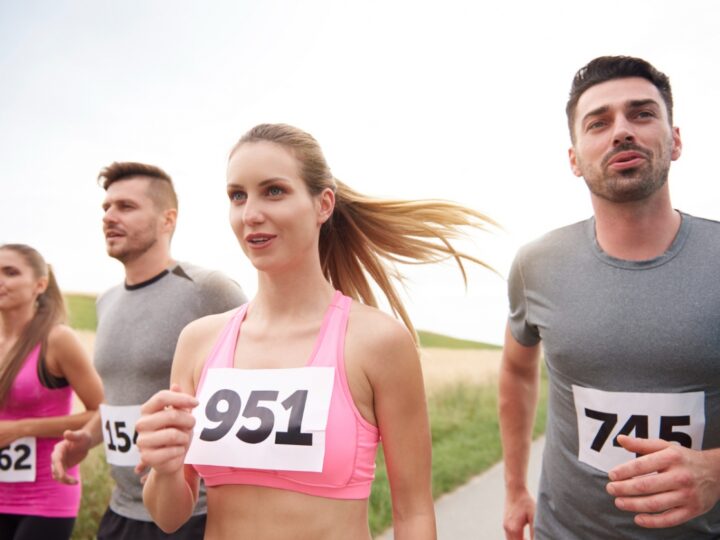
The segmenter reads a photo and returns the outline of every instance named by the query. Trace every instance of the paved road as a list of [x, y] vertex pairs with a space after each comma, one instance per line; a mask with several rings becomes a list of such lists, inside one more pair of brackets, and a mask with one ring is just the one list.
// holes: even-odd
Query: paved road
[[[442, 496], [435, 502], [438, 533], [438, 540], [504, 540], [502, 525], [502, 518], [504, 498], [504, 489], [502, 465], [501, 462], [453, 492]], [[544, 439], [540, 438], [532, 444], [528, 475], [529, 486], [533, 493], [537, 493]], [[393, 540], [392, 532], [388, 531], [375, 539], [377, 540]]]

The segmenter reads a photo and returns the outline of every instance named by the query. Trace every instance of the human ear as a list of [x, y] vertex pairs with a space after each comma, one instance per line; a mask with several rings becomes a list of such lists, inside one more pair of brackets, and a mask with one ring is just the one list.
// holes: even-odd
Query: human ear
[[330, 188], [325, 188], [317, 197], [318, 220], [318, 224], [321, 225], [327, 221], [333, 213], [335, 204], [335, 192]]
[[569, 162], [572, 171], [575, 176], [580, 177], [582, 176], [582, 172], [578, 164], [577, 159], [576, 153], [574, 147], [570, 147], [568, 151]]

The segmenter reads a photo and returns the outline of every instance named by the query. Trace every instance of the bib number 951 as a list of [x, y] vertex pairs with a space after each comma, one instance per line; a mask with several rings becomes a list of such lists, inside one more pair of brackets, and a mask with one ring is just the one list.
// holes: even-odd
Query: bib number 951
[[250, 370], [218, 368], [208, 370], [198, 397], [200, 404], [193, 411], [196, 421], [191, 444], [185, 462], [202, 465], [219, 465], [258, 469], [313, 471], [321, 471], [325, 448], [325, 434], [334, 379], [334, 367], [306, 367], [289, 369], [257, 369]]
[[[274, 429], [275, 417], [272, 409], [259, 404], [263, 402], [277, 402], [279, 391], [255, 390], [250, 392], [248, 399], [242, 412], [242, 416], [247, 419], [257, 418], [259, 422], [258, 427], [253, 429], [244, 425], [236, 432], [235, 436], [245, 443], [254, 444], [260, 443], [268, 438]], [[228, 389], [221, 389], [214, 393], [208, 402], [204, 412], [209, 420], [219, 423], [215, 428], [203, 428], [199, 439], [206, 441], [217, 441], [226, 435], [234, 425], [241, 410], [242, 401], [238, 393]], [[274, 444], [283, 444], [308, 446], [312, 445], [313, 437], [312, 433], [302, 433], [301, 428], [307, 398], [308, 390], [297, 390], [281, 402], [282, 406], [290, 412], [287, 431], [275, 431]], [[220, 404], [227, 404], [226, 408]]]

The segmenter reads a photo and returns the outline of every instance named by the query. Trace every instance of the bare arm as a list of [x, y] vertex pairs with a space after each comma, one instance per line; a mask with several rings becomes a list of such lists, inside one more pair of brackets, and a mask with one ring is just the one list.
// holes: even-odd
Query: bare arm
[[535, 503], [527, 488], [527, 472], [532, 432], [538, 397], [540, 345], [525, 347], [515, 340], [508, 326], [506, 332], [499, 381], [499, 413], [505, 472], [506, 497], [504, 523], [505, 532], [507, 540], [522, 540], [526, 525], [530, 528], [530, 538], [533, 536], [532, 526], [535, 508]]
[[[382, 314], [382, 324], [376, 324], [373, 339], [367, 339], [364, 354], [373, 359], [368, 365], [368, 378], [372, 387], [375, 415], [382, 439], [392, 497], [394, 537], [399, 540], [411, 539], [416, 540], [422, 539], [433, 540], [437, 537], [431, 486], [431, 438], [421, 369], [418, 352], [412, 339], [407, 330], [394, 320]], [[377, 329], [384, 328], [380, 336]]]
[[184, 460], [192, 438], [192, 431], [195, 421], [190, 411], [197, 405], [193, 376], [196, 359], [206, 357], [199, 344], [203, 340], [195, 322], [184, 329], [178, 341], [171, 374], [171, 389], [158, 392], [142, 406], [142, 415], [136, 425], [138, 436], [137, 444], [140, 451], [142, 462], [139, 467], [152, 466], [143, 490], [143, 502], [156, 524], [167, 533], [173, 533], [190, 518], [197, 501], [199, 488], [199, 478], [192, 467], [184, 465]]
[[62, 437], [65, 430], [76, 430], [86, 424], [103, 400], [103, 390], [101, 382], [86, 352], [74, 331], [65, 325], [54, 326], [49, 335], [46, 359], [47, 369], [55, 376], [64, 377], [84, 404], [86, 411], [74, 414], [50, 417], [28, 418], [17, 420], [0, 422], [0, 447], [20, 437], [28, 436], [37, 437]]

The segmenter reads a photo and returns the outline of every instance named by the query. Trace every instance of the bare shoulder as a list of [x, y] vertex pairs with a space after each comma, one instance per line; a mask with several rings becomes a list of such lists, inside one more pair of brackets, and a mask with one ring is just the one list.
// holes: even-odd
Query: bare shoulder
[[367, 370], [374, 372], [418, 362], [418, 351], [410, 331], [397, 319], [377, 309], [354, 301], [350, 313], [346, 342], [346, 352], [351, 355], [359, 357]]
[[83, 350], [81, 341], [76, 332], [70, 327], [64, 324], [56, 324], [50, 329], [47, 342], [49, 355], [62, 355], [65, 353], [76, 353], [79, 348]]

